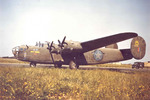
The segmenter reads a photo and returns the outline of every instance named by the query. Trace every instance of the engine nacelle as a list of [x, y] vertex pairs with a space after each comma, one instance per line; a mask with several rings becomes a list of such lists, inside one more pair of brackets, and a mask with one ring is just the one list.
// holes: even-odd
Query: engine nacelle
[[141, 59], [145, 56], [146, 48], [146, 42], [145, 41], [142, 37], [138, 36], [134, 38], [133, 39], [131, 43], [131, 53], [135, 59]]

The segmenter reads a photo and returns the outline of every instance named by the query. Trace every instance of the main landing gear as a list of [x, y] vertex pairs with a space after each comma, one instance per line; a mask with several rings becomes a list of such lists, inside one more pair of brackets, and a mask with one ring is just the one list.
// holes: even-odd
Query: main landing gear
[[54, 65], [56, 68], [61, 68], [62, 67], [62, 63], [59, 63]]
[[32, 62], [30, 63], [30, 67], [36, 67], [36, 63]]
[[73, 60], [71, 60], [69, 64], [69, 68], [72, 69], [78, 69], [79, 67], [79, 65]]
[[[75, 62], [77, 61], [71, 60], [69, 64], [69, 68], [72, 69], [78, 69], [79, 67], [79, 65]], [[56, 64], [55, 65], [56, 68], [61, 68], [62, 64], [63, 63], [58, 63]], [[36, 67], [36, 63], [32, 62], [30, 63], [30, 67]]]

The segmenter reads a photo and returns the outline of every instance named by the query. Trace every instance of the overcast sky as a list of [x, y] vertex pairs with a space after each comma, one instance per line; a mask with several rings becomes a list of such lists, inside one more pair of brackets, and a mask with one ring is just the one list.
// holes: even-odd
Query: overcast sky
[[[13, 47], [25, 44], [31, 45], [35, 45], [35, 42], [40, 41], [42, 42], [47, 41], [54, 41], [56, 44], [58, 39], [62, 40], [64, 36], [67, 36], [67, 40], [84, 41], [90, 40], [119, 33], [124, 32], [136, 32], [146, 40], [147, 48], [146, 55], [143, 60], [144, 61], [150, 60], [150, 0], [0, 0], [0, 53], [0, 57], [5, 56], [13, 56], [11, 51]], [[131, 40], [125, 41], [119, 44], [119, 48], [129, 48]], [[134, 61], [136, 60], [131, 60]]]

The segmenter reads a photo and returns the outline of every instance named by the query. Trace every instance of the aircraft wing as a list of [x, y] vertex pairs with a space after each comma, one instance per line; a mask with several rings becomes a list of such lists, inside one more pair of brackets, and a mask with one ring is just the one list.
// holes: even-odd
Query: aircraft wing
[[106, 37], [100, 38], [94, 40], [83, 42], [82, 41], [81, 45], [83, 49], [82, 53], [83, 52], [86, 52], [99, 48], [112, 44], [122, 41], [135, 37], [139, 36], [136, 34], [138, 33], [128, 32], [124, 32], [126, 33], [121, 33], [114, 35]]

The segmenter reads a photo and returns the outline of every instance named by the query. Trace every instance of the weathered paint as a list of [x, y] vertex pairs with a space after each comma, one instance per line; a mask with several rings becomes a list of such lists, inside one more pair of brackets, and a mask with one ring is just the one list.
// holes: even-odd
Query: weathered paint
[[[124, 60], [124, 58], [120, 50], [116, 49], [106, 48], [100, 48], [95, 50], [94, 50], [81, 54], [77, 56], [75, 57], [77, 57], [77, 61], [80, 65], [95, 64], [101, 64], [111, 62], [115, 62]], [[25, 51], [20, 51], [19, 54], [19, 58], [17, 59], [21, 60], [33, 62], [40, 63], [53, 63], [52, 59], [48, 50], [46, 47], [39, 47], [33, 46], [35, 47], [30, 47]], [[62, 62], [64, 64], [68, 64], [70, 59], [72, 59], [71, 56], [67, 56], [63, 55], [66, 57], [64, 57], [60, 54], [52, 53], [53, 57], [55, 62]], [[38, 49], [38, 53], [34, 52], [30, 52], [34, 50], [33, 49]], [[24, 46], [20, 46], [20, 48], [27, 48]], [[97, 56], [97, 59], [94, 57]], [[95, 52], [98, 51], [98, 53]]]
[[[100, 64], [114, 62], [132, 59], [133, 57], [136, 58], [136, 56], [140, 58], [137, 59], [141, 59], [145, 54], [145, 47], [146, 45], [144, 39], [140, 38], [142, 37], [137, 37], [136, 33], [129, 32], [127, 33], [122, 33], [106, 37], [93, 40], [85, 42], [79, 43], [81, 42], [71, 41], [65, 41], [65, 37], [64, 40], [65, 42], [61, 44], [60, 41], [59, 42], [60, 44], [54, 44], [53, 42], [49, 45], [35, 46], [21, 46], [14, 48], [13, 49], [13, 53], [16, 58], [20, 60], [31, 62], [35, 64], [36, 63], [51, 64], [55, 63], [56, 64], [68, 64], [72, 61], [77, 64], [79, 65], [96, 64]], [[131, 45], [131, 50], [129, 49], [118, 50], [117, 42], [123, 41], [127, 39], [133, 38], [134, 37], [135, 37], [132, 42]], [[100, 48], [102, 47], [107, 47], [105, 48]], [[144, 45], [144, 46], [141, 45], [145, 44]], [[19, 51], [18, 49], [19, 47]]]
[[[103, 53], [103, 56], [101, 60], [96, 60], [93, 55], [94, 55], [94, 52], [95, 50], [89, 51], [91, 52], [84, 53], [85, 59], [86, 57], [87, 64], [101, 64], [111, 62], [121, 61], [124, 60], [124, 59], [120, 50], [116, 49], [104, 48], [100, 48], [96, 50], [99, 50]], [[99, 56], [101, 56], [100, 54]]]

